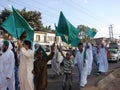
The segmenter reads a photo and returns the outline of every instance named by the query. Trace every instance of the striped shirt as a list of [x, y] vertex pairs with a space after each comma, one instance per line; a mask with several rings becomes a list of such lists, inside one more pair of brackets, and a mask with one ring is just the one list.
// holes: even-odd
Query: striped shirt
[[64, 59], [64, 68], [63, 66], [64, 73], [72, 73], [73, 65], [73, 60], [69, 59], [71, 60]]

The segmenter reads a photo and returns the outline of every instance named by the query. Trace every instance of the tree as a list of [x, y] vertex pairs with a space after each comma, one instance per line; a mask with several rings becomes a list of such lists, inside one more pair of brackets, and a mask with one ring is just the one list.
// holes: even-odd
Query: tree
[[34, 29], [35, 30], [42, 30], [43, 29], [43, 25], [41, 20], [42, 18], [41, 17], [41, 13], [36, 11], [28, 11], [27, 13], [25, 8], [22, 10], [18, 12], [29, 22], [29, 23]]
[[4, 20], [11, 14], [11, 11], [5, 8], [6, 9], [2, 10], [2, 12], [0, 14], [0, 26]]
[[97, 29], [93, 28], [92, 29], [93, 31], [97, 31]]
[[[79, 36], [80, 37], [82, 41], [86, 42], [91, 41], [91, 38], [87, 36], [89, 35], [86, 34], [86, 30], [89, 28], [90, 28], [90, 27], [83, 25], [78, 25], [77, 29], [81, 30], [80, 31]], [[93, 28], [90, 29], [94, 30], [92, 31], [97, 31], [97, 29]]]
[[79, 36], [81, 39], [85, 39], [87, 37], [85, 31], [86, 33], [86, 31], [88, 27], [89, 26], [82, 25], [78, 25], [77, 29], [81, 30], [80, 31]]
[[[34, 30], [42, 30], [44, 28], [42, 23], [41, 20], [41, 13], [37, 11], [26, 11], [26, 8], [23, 9], [20, 11], [21, 10], [17, 10], [26, 20], [32, 27]], [[0, 26], [4, 20], [13, 12], [9, 10], [7, 10], [6, 8], [3, 10], [2, 11], [0, 14]]]

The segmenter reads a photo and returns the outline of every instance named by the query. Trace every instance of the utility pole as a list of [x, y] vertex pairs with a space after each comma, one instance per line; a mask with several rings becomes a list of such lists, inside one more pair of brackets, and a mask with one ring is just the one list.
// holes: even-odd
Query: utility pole
[[109, 25], [109, 34], [111, 42], [113, 42], [113, 24]]

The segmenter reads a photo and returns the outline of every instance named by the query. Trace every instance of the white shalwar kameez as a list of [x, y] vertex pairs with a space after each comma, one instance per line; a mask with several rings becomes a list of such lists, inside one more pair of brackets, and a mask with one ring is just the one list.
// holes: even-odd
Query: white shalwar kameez
[[99, 51], [98, 58], [97, 56], [99, 67], [98, 71], [101, 72], [105, 73], [106, 72], [108, 71], [108, 63], [107, 56], [107, 52], [105, 48], [100, 48]]
[[4, 67], [3, 62], [2, 56], [0, 56], [0, 90], [6, 90], [6, 84], [5, 80], [6, 82], [3, 71], [4, 70], [3, 67], [4, 69], [3, 65]]
[[31, 50], [30, 49], [26, 50], [26, 49], [22, 47], [20, 53], [20, 62], [19, 69], [18, 73], [20, 86], [20, 90], [34, 90], [33, 80], [33, 76], [32, 72], [33, 68], [34, 54], [35, 53]]
[[[15, 67], [14, 63], [15, 65], [15, 60], [13, 51], [11, 50], [12, 48], [12, 46], [10, 42], [9, 41], [9, 45], [8, 48], [6, 52], [2, 53], [3, 65], [3, 86], [4, 84], [3, 89], [0, 90], [7, 90], [8, 87], [8, 90], [15, 90], [15, 83], [14, 70], [14, 65]], [[10, 79], [7, 79], [8, 78]]]
[[59, 55], [58, 57], [59, 54], [57, 48], [56, 46], [55, 51], [52, 61], [51, 59], [51, 62], [53, 73], [59, 75], [61, 71], [60, 68]]
[[74, 60], [74, 64], [76, 65], [77, 64], [79, 70], [80, 76], [80, 86], [84, 87], [87, 83], [87, 75], [88, 71], [87, 68], [88, 70], [87, 64], [87, 60], [84, 61], [84, 49], [82, 53], [79, 51], [77, 53]]
[[82, 53], [79, 51], [78, 51], [75, 56], [74, 60], [74, 64], [78, 66], [79, 71], [80, 75], [83, 68], [83, 62], [84, 64], [83, 59], [84, 50]]
[[2, 79], [3, 73], [3, 64], [2, 59], [3, 61], [2, 56], [0, 56], [0, 90], [1, 90], [3, 85], [2, 86], [3, 82], [3, 77]]
[[92, 70], [93, 57], [92, 48], [91, 44], [89, 43], [88, 42], [89, 47], [86, 51], [87, 56], [86, 54], [86, 56], [89, 58], [87, 58], [88, 64], [88, 75], [90, 75]]
[[3, 76], [3, 65], [2, 52], [2, 45], [3, 45], [1, 40], [0, 45], [0, 50], [1, 48], [0, 53], [0, 90], [5, 90], [4, 86], [4, 82], [5, 80], [3, 78], [4, 74]]

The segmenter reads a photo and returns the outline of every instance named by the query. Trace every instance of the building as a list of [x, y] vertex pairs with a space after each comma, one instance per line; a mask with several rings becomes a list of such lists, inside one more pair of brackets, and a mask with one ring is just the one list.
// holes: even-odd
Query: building
[[[50, 30], [40, 30], [38, 31], [34, 31], [34, 42], [45, 43], [49, 43], [50, 44], [54, 43], [55, 39], [55, 32], [54, 32]], [[0, 30], [0, 40], [6, 40], [4, 39], [9, 40], [17, 41], [16, 40], [15, 38], [14, 38], [5, 31], [4, 30]], [[57, 44], [60, 45], [66, 45], [66, 43], [62, 42], [61, 38], [57, 36]]]
[[[46, 43], [50, 43], [51, 44], [55, 42], [55, 32], [47, 31], [35, 31], [34, 34], [34, 40], [35, 42]], [[60, 37], [57, 37], [57, 43], [59, 44], [63, 44], [63, 42], [62, 42]]]

